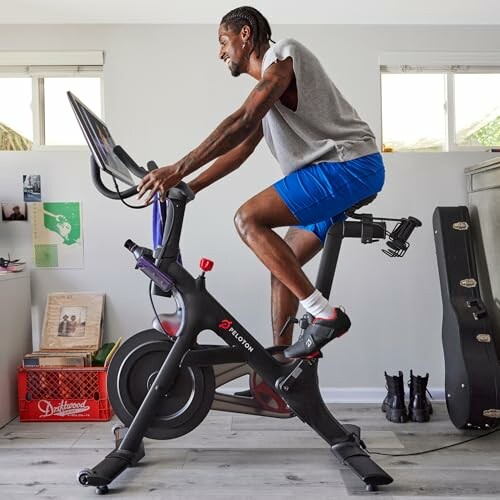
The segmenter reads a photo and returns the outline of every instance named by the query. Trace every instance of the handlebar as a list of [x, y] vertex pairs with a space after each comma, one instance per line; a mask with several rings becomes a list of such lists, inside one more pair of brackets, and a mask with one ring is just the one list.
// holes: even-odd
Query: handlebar
[[[106, 187], [101, 178], [101, 170], [97, 164], [93, 156], [91, 154], [91, 174], [92, 180], [96, 188], [100, 193], [108, 198], [116, 200], [122, 200], [137, 195], [137, 187], [135, 186], [122, 191], [116, 190], [112, 190]], [[147, 162], [148, 170], [136, 164], [135, 162], [121, 146], [115, 146], [113, 151], [124, 164], [136, 177], [143, 178], [150, 172], [158, 168], [157, 164], [153, 161]], [[182, 181], [174, 187], [170, 189], [167, 195], [169, 199], [175, 200], [186, 199], [186, 201], [191, 201], [196, 197], [192, 189], [186, 183]]]
[[116, 200], [124, 199], [129, 198], [137, 194], [137, 187], [132, 187], [123, 191], [114, 191], [107, 188], [102, 181], [101, 176], [101, 170], [95, 161], [94, 157], [92, 155], [90, 160], [91, 166], [91, 174], [92, 180], [96, 188], [100, 193], [108, 198]]

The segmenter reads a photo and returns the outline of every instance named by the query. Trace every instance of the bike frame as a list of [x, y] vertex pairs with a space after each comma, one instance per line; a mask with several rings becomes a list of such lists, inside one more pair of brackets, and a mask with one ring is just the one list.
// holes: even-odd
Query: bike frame
[[[376, 486], [392, 482], [392, 478], [375, 463], [363, 449], [359, 426], [340, 424], [329, 411], [320, 394], [317, 371], [320, 353], [308, 359], [298, 359], [285, 363], [278, 362], [206, 289], [204, 272], [195, 279], [179, 262], [179, 243], [186, 204], [190, 198], [190, 189], [182, 183], [169, 191], [166, 222], [161, 246], [152, 254], [129, 240], [125, 246], [132, 251], [139, 248], [144, 252], [138, 254], [136, 267], [145, 273], [161, 291], [160, 295], [175, 294], [182, 304], [183, 319], [172, 346], [125, 435], [116, 449], [91, 470], [81, 472], [84, 483], [104, 487], [129, 466], [133, 465], [143, 456], [142, 439], [155, 418], [162, 400], [175, 382], [181, 366], [213, 366], [216, 370], [219, 365], [241, 364], [250, 366], [286, 403], [293, 413], [312, 428], [329, 444], [334, 455], [344, 464], [348, 465], [366, 484], [368, 489], [373, 490]], [[328, 299], [343, 236], [361, 237], [367, 225], [362, 222], [345, 222], [336, 224], [329, 231], [320, 264], [317, 286]], [[219, 336], [228, 346], [203, 346], [196, 343], [199, 332], [209, 329]], [[384, 239], [385, 235], [385, 224], [372, 224], [370, 231], [373, 236]], [[93, 177], [98, 188], [104, 195], [106, 188], [102, 184], [97, 166], [93, 160]], [[238, 403], [232, 409], [239, 412], [243, 406]], [[235, 399], [247, 399], [226, 396]]]

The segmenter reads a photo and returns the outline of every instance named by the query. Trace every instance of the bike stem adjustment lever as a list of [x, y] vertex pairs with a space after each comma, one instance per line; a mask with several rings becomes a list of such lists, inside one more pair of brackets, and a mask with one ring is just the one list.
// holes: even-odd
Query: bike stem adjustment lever
[[211, 260], [206, 258], [201, 258], [199, 264], [199, 266], [202, 271], [201, 277], [204, 278], [206, 272], [212, 271], [214, 264], [215, 263]]
[[202, 258], [200, 261], [199, 265], [202, 271], [205, 272], [211, 271], [214, 265], [214, 262], [206, 258]]

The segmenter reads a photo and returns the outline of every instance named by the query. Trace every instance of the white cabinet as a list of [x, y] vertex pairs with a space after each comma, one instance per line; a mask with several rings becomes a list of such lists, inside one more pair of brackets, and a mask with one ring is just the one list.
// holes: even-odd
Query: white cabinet
[[0, 428], [18, 415], [17, 390], [17, 367], [21, 364], [24, 354], [32, 351], [30, 281], [28, 271], [16, 273], [0, 274]]
[[496, 158], [465, 169], [469, 196], [469, 207], [471, 219], [473, 223], [473, 232], [479, 276], [481, 295], [489, 313], [495, 335], [497, 352], [500, 358], [500, 224], [500, 158]]

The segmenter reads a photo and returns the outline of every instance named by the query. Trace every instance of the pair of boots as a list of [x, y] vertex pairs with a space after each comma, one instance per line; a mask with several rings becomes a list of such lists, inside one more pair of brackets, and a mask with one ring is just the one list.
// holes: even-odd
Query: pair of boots
[[405, 405], [403, 373], [400, 370], [398, 376], [389, 376], [385, 371], [386, 385], [388, 392], [382, 404], [381, 410], [386, 413], [386, 417], [390, 422], [403, 423], [409, 420], [416, 422], [428, 422], [433, 411], [432, 406], [426, 395], [429, 376], [428, 372], [425, 377], [419, 376], [414, 376], [410, 369], [409, 394], [408, 412]]

